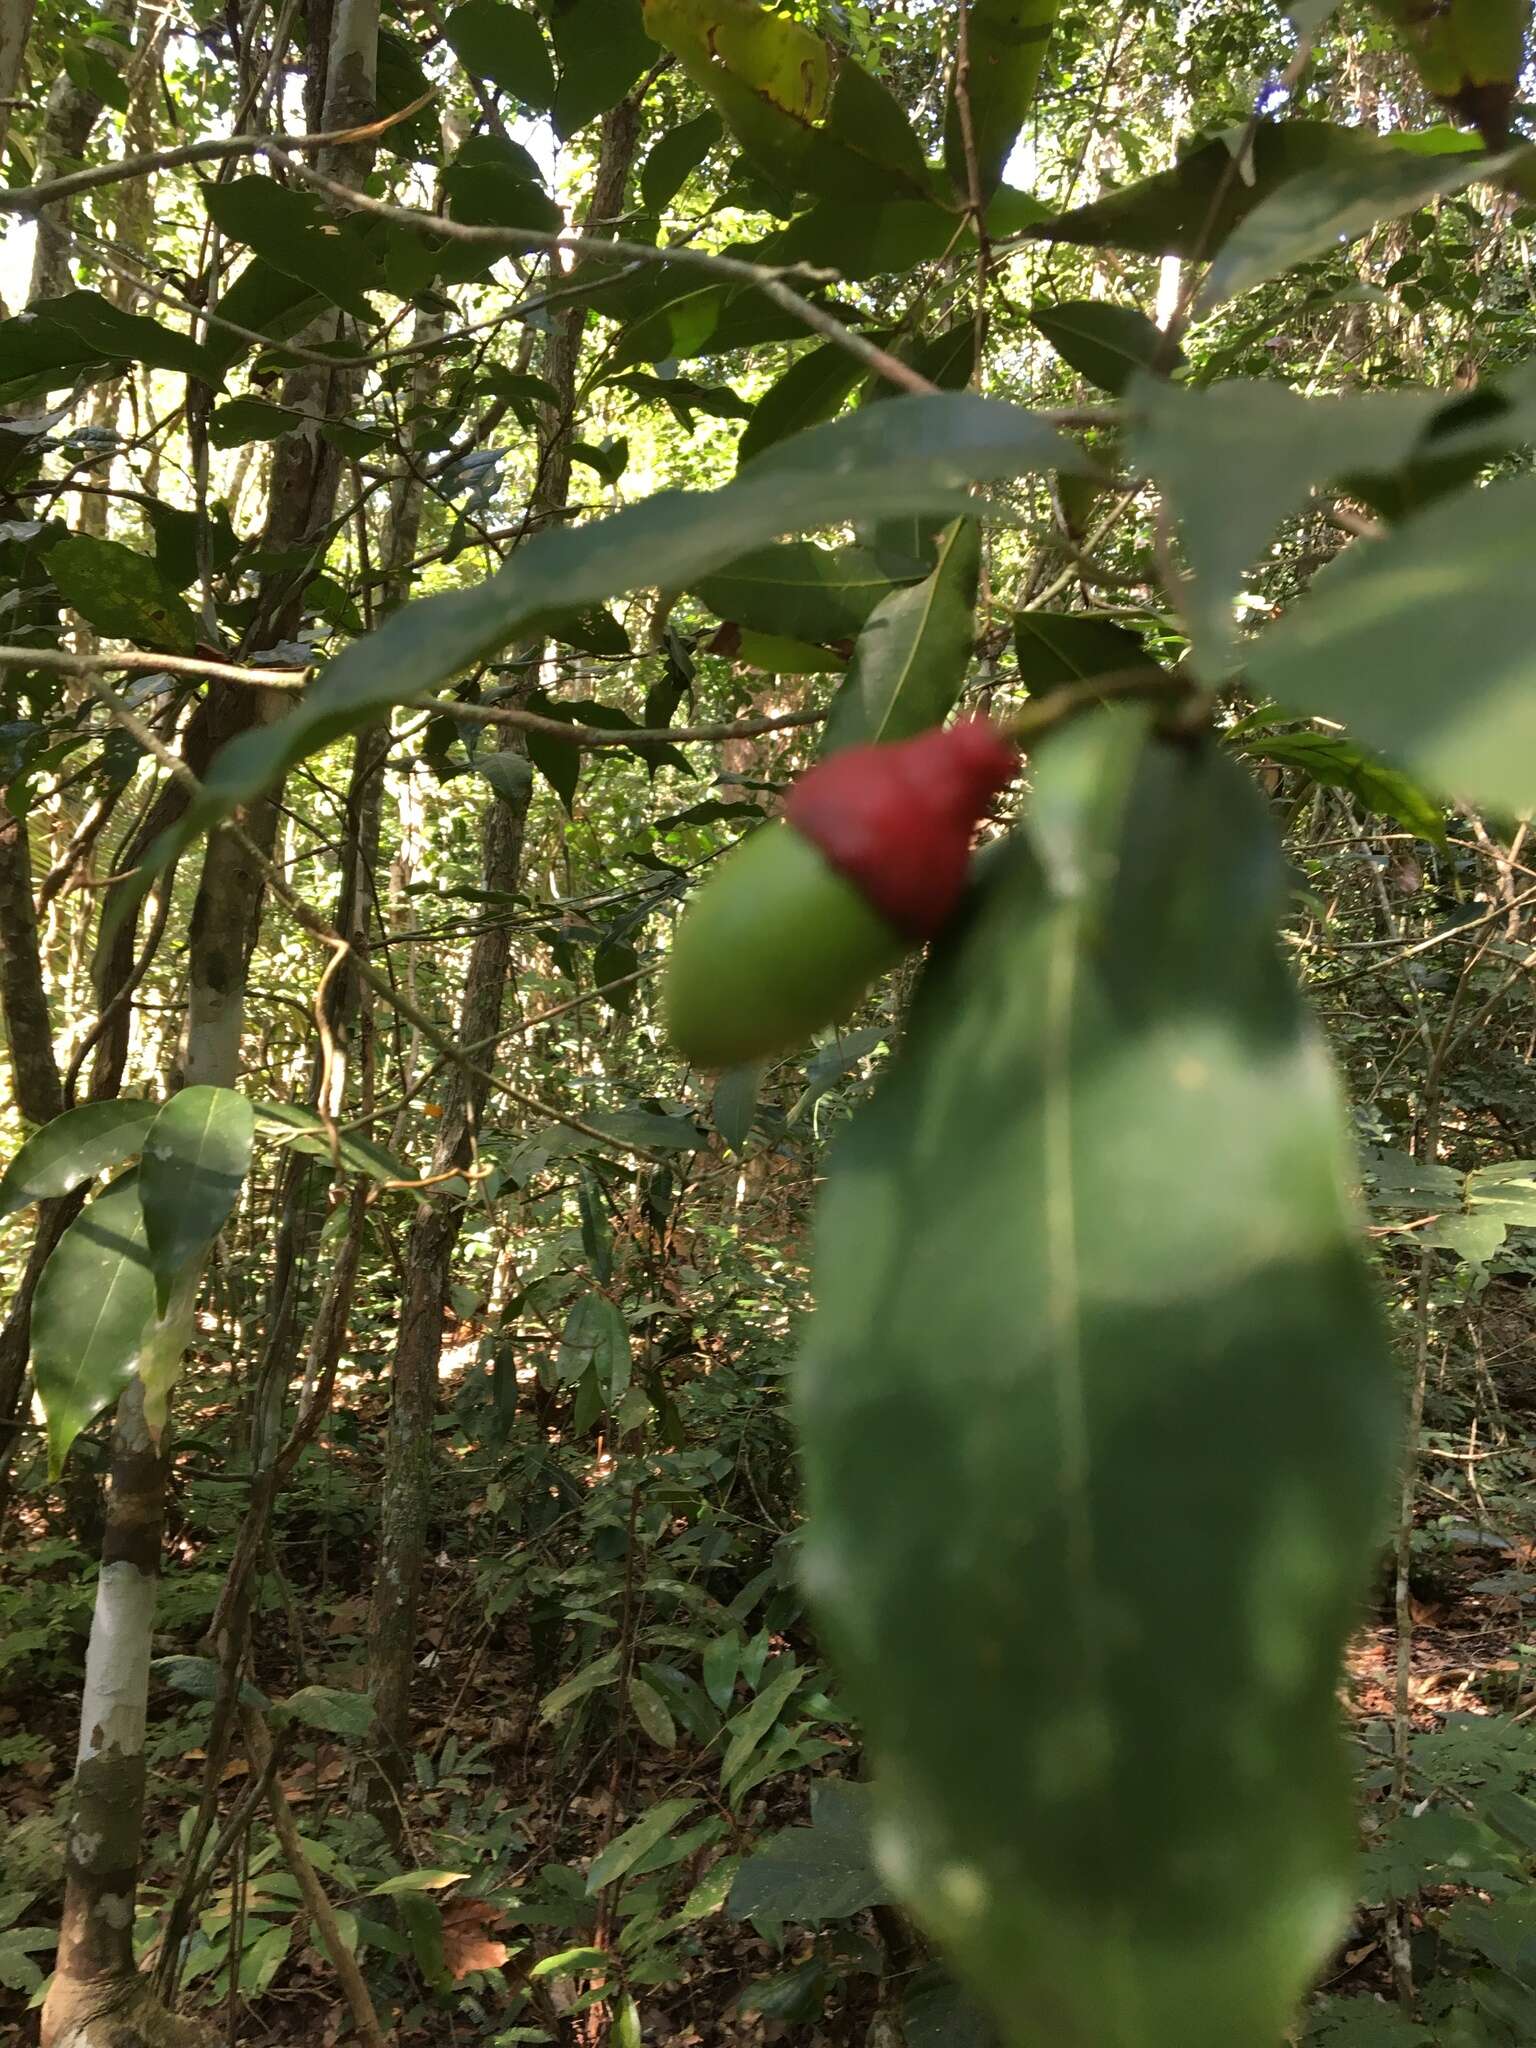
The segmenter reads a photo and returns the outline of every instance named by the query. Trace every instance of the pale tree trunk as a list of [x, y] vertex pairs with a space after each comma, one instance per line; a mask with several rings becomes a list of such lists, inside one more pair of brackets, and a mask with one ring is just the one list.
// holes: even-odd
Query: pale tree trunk
[[[145, 1801], [145, 1731], [151, 1642], [162, 1547], [165, 1485], [170, 1453], [169, 1427], [156, 1440], [146, 1421], [142, 1384], [135, 1377], [116, 1404], [102, 1565], [86, 1658], [79, 1753], [65, 1848], [65, 1893], [58, 1963], [42, 2016], [41, 2048], [199, 2048], [217, 2038], [211, 2027], [169, 2016], [136, 1968], [132, 1945]], [[183, 1049], [184, 1066], [208, 1084], [233, 1087], [239, 1079], [239, 1039], [228, 1020], [239, 1013], [259, 922], [260, 896], [245, 865], [230, 858], [226, 835], [217, 832], [206, 848], [190, 947], [189, 978], [192, 989], [219, 987], [224, 1007], [201, 1011]]]
[[[369, 1680], [376, 1713], [375, 1809], [387, 1829], [398, 1831], [398, 1791], [410, 1746], [410, 1694], [430, 1503], [435, 1416], [443, 1316], [465, 1203], [443, 1194], [418, 1206], [404, 1256], [405, 1284], [392, 1366], [392, 1401], [380, 1511], [380, 1537], [370, 1618]], [[584, 314], [578, 312], [560, 320], [550, 334], [543, 368], [559, 395], [541, 434], [539, 481], [531, 512], [537, 517], [563, 509], [569, 490], [571, 425]], [[503, 927], [481, 931], [472, 949], [456, 1033], [460, 1045], [478, 1045], [499, 1030], [512, 938]], [[626, 102], [605, 117], [600, 158], [582, 231], [599, 233], [621, 212], [639, 127], [638, 107]], [[437, 1175], [469, 1164], [487, 1092], [484, 1082], [450, 1068], [431, 1171]], [[483, 888], [512, 894], [520, 882], [529, 787], [517, 802], [497, 797], [487, 808], [483, 837]], [[520, 739], [509, 729], [504, 747], [521, 751]]]
[[[99, 97], [75, 83], [62, 71], [49, 91], [34, 180], [40, 184], [70, 168], [80, 159], [104, 104]], [[72, 288], [72, 221], [69, 201], [58, 201], [39, 210], [29, 297], [31, 301], [58, 296]], [[108, 0], [101, 12], [101, 20], [125, 28], [132, 19], [132, 0]], [[98, 45], [106, 53], [118, 47], [108, 38]]]

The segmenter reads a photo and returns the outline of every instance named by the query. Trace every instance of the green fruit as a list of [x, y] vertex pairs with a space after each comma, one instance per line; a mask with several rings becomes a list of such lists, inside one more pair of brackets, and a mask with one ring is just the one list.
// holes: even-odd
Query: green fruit
[[734, 849], [688, 905], [672, 947], [666, 986], [666, 1013], [671, 1039], [686, 1058], [704, 1067], [723, 1068], [789, 1051], [854, 1007], [873, 980], [896, 964], [909, 945], [804, 836], [786, 824], [765, 825]]

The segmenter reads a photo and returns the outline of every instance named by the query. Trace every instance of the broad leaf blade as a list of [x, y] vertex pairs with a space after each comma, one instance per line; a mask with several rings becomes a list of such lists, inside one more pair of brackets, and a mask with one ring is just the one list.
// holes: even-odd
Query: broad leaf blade
[[1380, 747], [1431, 788], [1518, 813], [1536, 805], [1536, 633], [1533, 629], [1530, 565], [1536, 534], [1536, 479], [1529, 476], [1444, 498], [1379, 541], [1358, 544], [1319, 578], [1312, 592], [1256, 642], [1246, 666], [1257, 688], [1285, 705], [1339, 719], [1363, 742]]
[[1245, 574], [1283, 519], [1301, 512], [1313, 487], [1356, 472], [1392, 470], [1408, 457], [1441, 400], [1428, 391], [1396, 391], [1307, 399], [1282, 386], [1233, 380], [1210, 390], [1195, 390], [1140, 376], [1129, 392], [1137, 414], [1130, 441], [1136, 462], [1155, 478], [1179, 520], [1193, 579], [1186, 601], [1195, 653], [1208, 680], [1218, 680], [1230, 665], [1236, 635], [1232, 606]]
[[175, 1280], [207, 1253], [235, 1205], [249, 1164], [255, 1125], [252, 1104], [232, 1089], [200, 1085], [180, 1090], [162, 1109], [145, 1137], [140, 1183], [147, 1243], [163, 1312]]
[[56, 1246], [39, 1280], [32, 1313], [32, 1358], [34, 1385], [47, 1422], [50, 1475], [57, 1477], [75, 1437], [95, 1416], [114, 1402], [134, 1373], [146, 1335], [154, 1323], [156, 1300], [139, 1196], [138, 1173], [131, 1170], [90, 1201]]
[[1184, 363], [1183, 353], [1138, 309], [1099, 300], [1069, 301], [1033, 310], [1031, 320], [1065, 362], [1102, 389], [1119, 396], [1135, 373], [1159, 367], [1169, 374]]
[[930, 969], [903, 1052], [835, 1163], [817, 1237], [818, 1309], [797, 1392], [811, 1506], [806, 1576], [876, 1757], [884, 1866], [1021, 2048], [1217, 2048], [1276, 2040], [1352, 1902], [1349, 1778], [1334, 1719], [1337, 1667], [1376, 1534], [1394, 1448], [1395, 1371], [1353, 1222], [1334, 1081], [1274, 947], [1283, 876], [1261, 801], [1220, 750], [1143, 743], [1141, 722], [1106, 713], [1042, 751], [1036, 766], [1035, 842], [1012, 841], [987, 875], [969, 920]]
[[161, 1105], [131, 1098], [85, 1103], [60, 1115], [28, 1137], [0, 1179], [0, 1217], [8, 1216], [36, 1202], [62, 1196], [136, 1154]]
[[[1037, 91], [1044, 57], [1062, 0], [967, 0], [969, 80], [952, 77], [945, 126], [944, 164], [957, 191], [969, 199], [973, 159], [981, 199], [992, 197]], [[965, 84], [968, 119], [963, 119], [956, 95]]]
[[1203, 317], [1223, 302], [1367, 232], [1379, 221], [1413, 212], [1434, 198], [1458, 193], [1471, 183], [1497, 176], [1520, 152], [1496, 159], [1425, 155], [1389, 149], [1356, 162], [1323, 166], [1296, 176], [1254, 209], [1225, 242], [1203, 285], [1195, 308]]
[[875, 609], [856, 640], [851, 667], [832, 702], [823, 747], [828, 752], [848, 745], [904, 739], [942, 722], [960, 696], [972, 654], [975, 632], [974, 609], [980, 566], [980, 534], [974, 521], [957, 521], [940, 536], [936, 566], [923, 582], [891, 592]]

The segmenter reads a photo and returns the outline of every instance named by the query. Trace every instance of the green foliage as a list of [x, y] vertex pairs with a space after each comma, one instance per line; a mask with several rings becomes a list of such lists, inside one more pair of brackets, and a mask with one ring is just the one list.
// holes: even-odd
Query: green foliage
[[[987, 1997], [1008, 2039], [1039, 2040], [1045, 2011], [1102, 2042], [1259, 2039], [1277, 2031], [1340, 1924], [1350, 1896], [1347, 1803], [1333, 1706], [1334, 1666], [1383, 1506], [1394, 1431], [1390, 1370], [1370, 1284], [1351, 1242], [1331, 1076], [1273, 955], [1277, 872], [1267, 826], [1237, 774], [1215, 754], [1144, 743], [1139, 721], [1106, 719], [1053, 747], [1038, 766], [1030, 838], [1002, 854], [964, 931], [934, 966], [893, 1076], [844, 1145], [818, 1238], [819, 1308], [799, 1394], [811, 1497], [806, 1572], [865, 1721], [878, 1768], [890, 1878]], [[1182, 1501], [1178, 1546], [1138, 1551], [1137, 1537], [1169, 1484]], [[1014, 1753], [1020, 1701], [1049, 1697], [1050, 1718]], [[965, 1251], [1002, 1217], [1007, 1255], [979, 1265]], [[1177, 1835], [1191, 1851], [1176, 1873], [1154, 1847]]]

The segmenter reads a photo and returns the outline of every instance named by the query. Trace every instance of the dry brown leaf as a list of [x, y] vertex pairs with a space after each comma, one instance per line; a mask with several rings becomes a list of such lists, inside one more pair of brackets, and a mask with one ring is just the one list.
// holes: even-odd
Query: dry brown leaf
[[491, 1902], [469, 1898], [455, 1900], [444, 1906], [442, 1913], [443, 1950], [446, 1967], [456, 1982], [475, 1970], [499, 1970], [509, 1960], [510, 1950], [505, 1943], [493, 1937], [491, 1930], [502, 1925], [503, 1915]]

